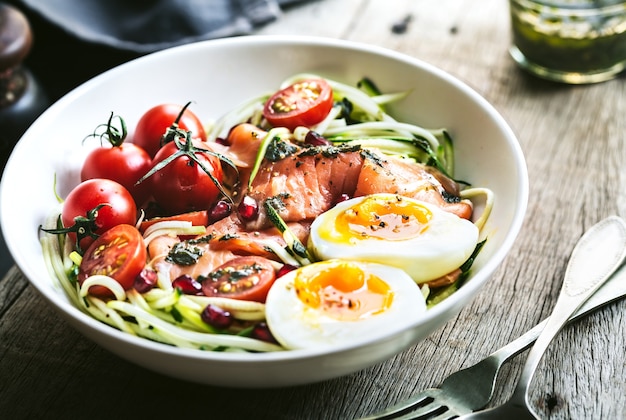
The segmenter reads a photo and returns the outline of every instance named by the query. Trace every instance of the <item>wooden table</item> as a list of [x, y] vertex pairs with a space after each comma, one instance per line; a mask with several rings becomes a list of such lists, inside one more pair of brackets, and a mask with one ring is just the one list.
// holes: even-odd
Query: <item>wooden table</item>
[[[425, 341], [383, 363], [345, 377], [311, 385], [280, 389], [242, 390], [197, 385], [165, 377], [126, 362], [84, 338], [62, 321], [14, 267], [0, 283], [0, 417], [8, 419], [136, 418], [139, 412], [142, 418], [281, 419], [348, 419], [366, 415], [440, 382], [445, 376], [477, 361], [524, 332], [550, 313], [560, 288], [569, 254], [585, 229], [610, 214], [626, 215], [626, 85], [623, 78], [595, 85], [567, 86], [538, 80], [520, 71], [506, 52], [511, 38], [506, 0], [440, 0], [436, 2], [409, 0], [321, 0], [288, 9], [280, 20], [257, 31], [261, 34], [308, 34], [358, 41], [387, 47], [430, 62], [468, 83], [496, 107], [515, 130], [526, 156], [530, 178], [530, 200], [525, 223], [512, 252], [473, 303]], [[546, 419], [614, 419], [626, 417], [626, 302], [618, 302], [565, 329], [549, 349], [533, 382], [532, 402]], [[524, 359], [519, 357], [503, 369], [495, 403], [508, 397]], [[411, 16], [404, 33], [394, 33], [393, 26]]]

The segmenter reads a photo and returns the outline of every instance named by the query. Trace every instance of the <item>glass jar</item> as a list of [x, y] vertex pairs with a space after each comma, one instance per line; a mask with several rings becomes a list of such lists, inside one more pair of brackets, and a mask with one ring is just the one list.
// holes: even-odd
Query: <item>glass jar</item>
[[614, 0], [510, 0], [510, 6], [513, 40], [510, 54], [521, 67], [535, 75], [551, 80], [572, 84], [595, 83], [612, 79], [626, 68], [626, 2]]

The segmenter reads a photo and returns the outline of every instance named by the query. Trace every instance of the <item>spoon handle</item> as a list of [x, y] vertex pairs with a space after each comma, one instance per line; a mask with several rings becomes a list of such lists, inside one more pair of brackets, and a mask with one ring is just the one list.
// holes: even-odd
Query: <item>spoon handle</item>
[[567, 267], [561, 291], [552, 313], [539, 337], [529, 353], [521, 375], [512, 398], [521, 402], [527, 403], [527, 391], [535, 371], [545, 351], [553, 339], [567, 322], [571, 315], [575, 313], [611, 276], [622, 264], [626, 256], [626, 224], [620, 217], [612, 216], [596, 224], [583, 235], [573, 251]]

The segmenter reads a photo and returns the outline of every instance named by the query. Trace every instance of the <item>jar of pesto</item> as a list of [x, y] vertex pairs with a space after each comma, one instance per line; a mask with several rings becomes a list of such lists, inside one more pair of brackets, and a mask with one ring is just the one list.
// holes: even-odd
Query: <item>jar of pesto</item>
[[512, 27], [512, 46], [509, 53], [521, 67], [538, 76], [550, 80], [573, 84], [595, 83], [609, 80], [626, 69], [626, 1], [608, 0], [510, 0], [510, 7]]

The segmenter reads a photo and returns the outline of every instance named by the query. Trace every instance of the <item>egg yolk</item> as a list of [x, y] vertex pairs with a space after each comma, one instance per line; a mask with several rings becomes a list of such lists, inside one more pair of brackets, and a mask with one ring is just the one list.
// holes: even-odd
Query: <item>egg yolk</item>
[[398, 195], [393, 198], [367, 197], [360, 202], [346, 209], [336, 217], [333, 229], [325, 229], [319, 233], [327, 240], [335, 242], [353, 242], [359, 239], [404, 240], [419, 236], [428, 228], [428, 224], [432, 217], [432, 212], [426, 207], [409, 200], [405, 200]]
[[391, 306], [394, 294], [389, 285], [383, 280], [377, 276], [363, 271], [359, 266], [346, 262], [342, 262], [334, 264], [321, 264], [304, 267], [296, 275], [294, 283], [296, 294], [305, 305], [321, 311], [330, 317], [342, 321], [356, 321], [385, 311]]

